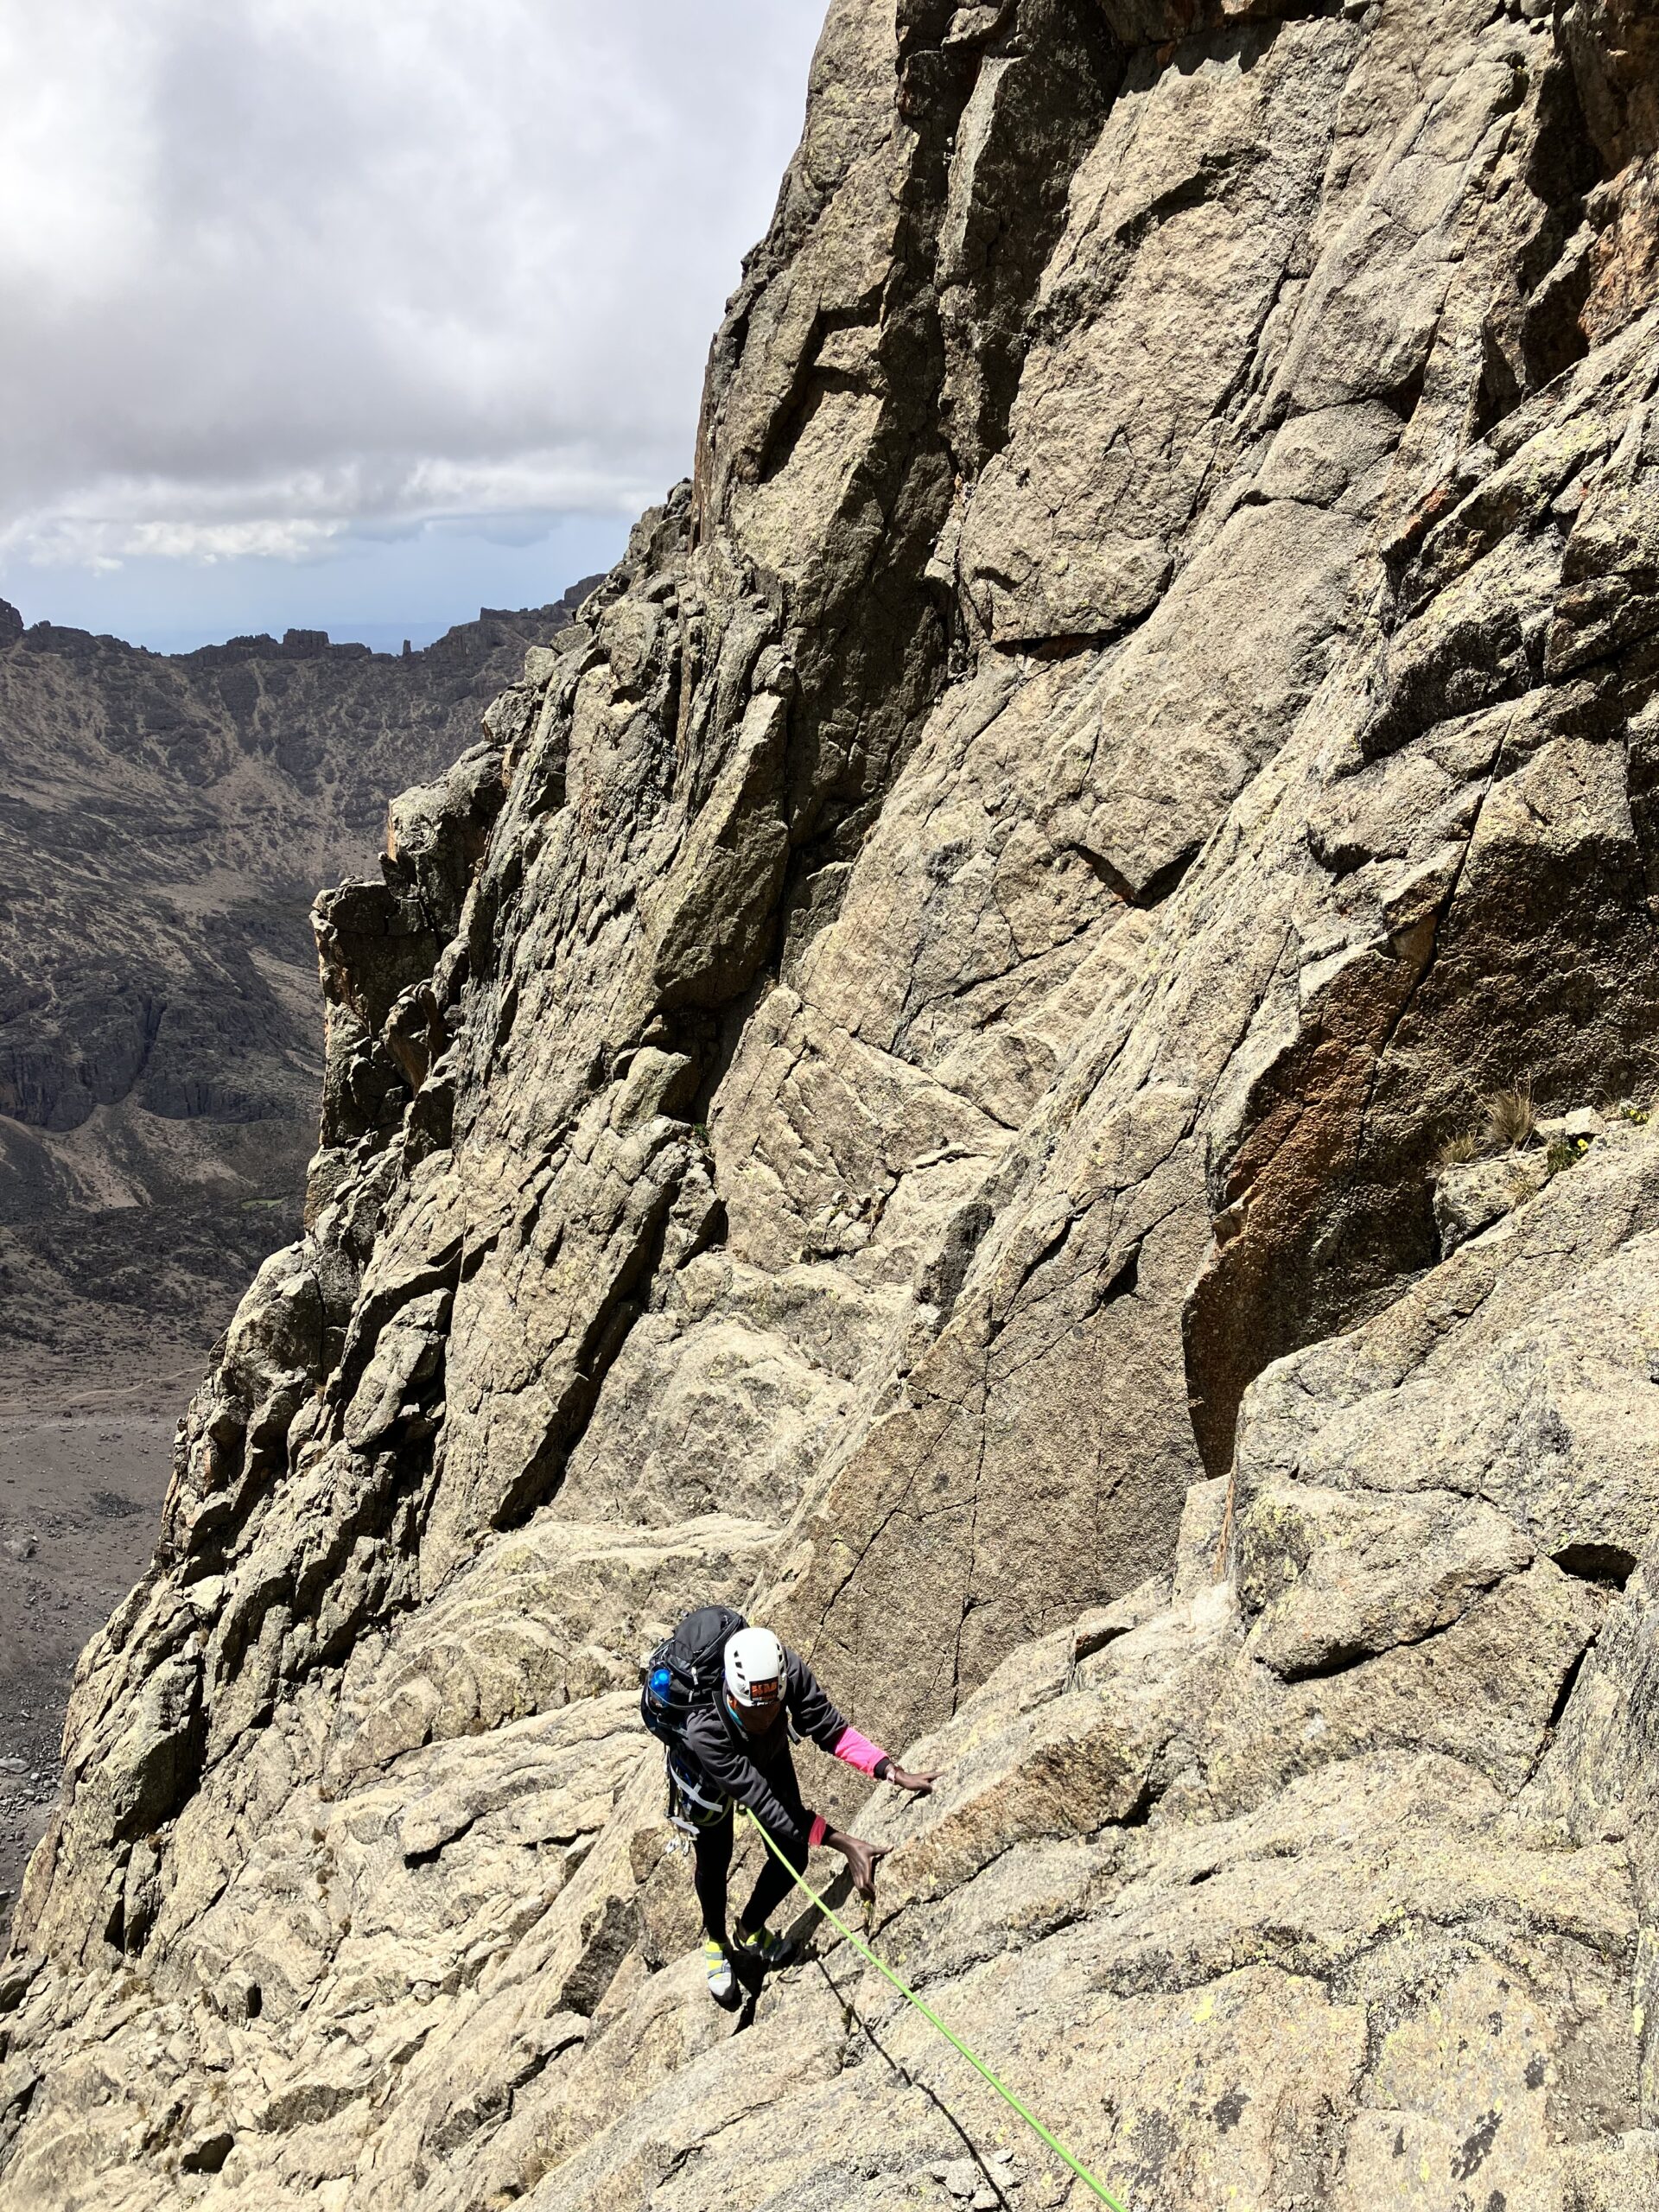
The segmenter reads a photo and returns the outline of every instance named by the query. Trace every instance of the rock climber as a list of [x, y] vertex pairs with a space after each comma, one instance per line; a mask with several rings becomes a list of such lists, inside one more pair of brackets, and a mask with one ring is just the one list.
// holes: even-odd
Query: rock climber
[[[742, 1626], [725, 1641], [717, 1692], [686, 1718], [682, 1741], [690, 1775], [670, 1763], [681, 1801], [692, 1814], [696, 1890], [702, 1914], [708, 1984], [715, 2001], [728, 2007], [735, 2001], [735, 1983], [754, 1989], [765, 1971], [789, 1964], [795, 1948], [765, 1925], [791, 1888], [789, 1867], [804, 1872], [810, 1848], [823, 1844], [843, 1853], [860, 1895], [873, 1897], [875, 1866], [888, 1850], [836, 1828], [804, 1803], [791, 1752], [791, 1729], [862, 1773], [920, 1796], [931, 1792], [937, 1774], [908, 1771], [843, 1719], [803, 1660], [765, 1627]], [[768, 1853], [731, 1941], [728, 1930], [727, 1891], [736, 1804], [753, 1811], [788, 1866]]]

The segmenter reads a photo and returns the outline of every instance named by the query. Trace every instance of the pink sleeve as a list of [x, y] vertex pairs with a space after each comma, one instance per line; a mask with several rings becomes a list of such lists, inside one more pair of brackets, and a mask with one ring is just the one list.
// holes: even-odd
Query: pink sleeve
[[809, 1832], [809, 1845], [811, 1849], [820, 1847], [829, 1824], [822, 1815], [815, 1814], [812, 1818]]
[[881, 1749], [850, 1726], [844, 1728], [834, 1748], [834, 1756], [868, 1775], [874, 1776], [876, 1766], [885, 1756]]

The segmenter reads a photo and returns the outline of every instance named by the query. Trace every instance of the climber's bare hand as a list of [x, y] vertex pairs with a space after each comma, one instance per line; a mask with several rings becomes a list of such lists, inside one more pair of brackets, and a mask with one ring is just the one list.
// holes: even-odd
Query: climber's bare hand
[[930, 1795], [939, 1777], [938, 1771], [911, 1771], [890, 1761], [886, 1779], [892, 1784], [918, 1796]]
[[877, 1845], [838, 1831], [832, 1831], [823, 1840], [844, 1854], [858, 1894], [867, 1898], [874, 1898], [876, 1865], [887, 1854], [891, 1847]]

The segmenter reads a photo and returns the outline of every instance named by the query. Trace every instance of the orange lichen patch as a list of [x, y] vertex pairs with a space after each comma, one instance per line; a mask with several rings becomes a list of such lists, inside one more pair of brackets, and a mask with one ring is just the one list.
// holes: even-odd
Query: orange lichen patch
[[1406, 958], [1361, 957], [1332, 979], [1299, 1045], [1265, 1080], [1260, 1109], [1229, 1169], [1227, 1224], [1192, 1287], [1183, 1326], [1191, 1408], [1199, 1446], [1211, 1474], [1225, 1471], [1230, 1460], [1235, 1419], [1244, 1390], [1270, 1360], [1295, 1347], [1305, 1330], [1306, 1278], [1312, 1252], [1338, 1211], [1337, 1200], [1357, 1168], [1379, 1059], [1433, 949], [1433, 918], [1427, 930], [1412, 932]]

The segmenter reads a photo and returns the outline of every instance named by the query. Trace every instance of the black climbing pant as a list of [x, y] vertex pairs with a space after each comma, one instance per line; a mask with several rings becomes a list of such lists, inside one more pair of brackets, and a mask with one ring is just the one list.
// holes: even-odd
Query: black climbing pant
[[[729, 1948], [727, 1924], [728, 1875], [734, 1845], [734, 1813], [729, 1802], [718, 1821], [696, 1833], [695, 1842], [695, 1885], [707, 1935], [724, 1948]], [[768, 1853], [739, 1922], [740, 1931], [752, 1934], [765, 1923], [793, 1887], [788, 1868]], [[772, 1839], [795, 1870], [804, 1872], [808, 1855], [805, 1840], [780, 1838]], [[798, 1795], [796, 1791], [791, 1812], [800, 1812]]]

